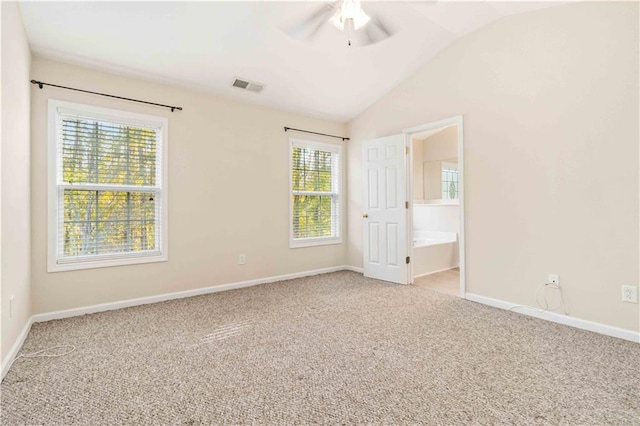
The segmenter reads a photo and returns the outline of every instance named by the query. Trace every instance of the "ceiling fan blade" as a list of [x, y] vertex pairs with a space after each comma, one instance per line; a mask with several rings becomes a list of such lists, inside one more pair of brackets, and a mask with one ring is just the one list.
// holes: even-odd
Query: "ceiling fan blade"
[[310, 39], [315, 36], [324, 23], [326, 23], [333, 12], [335, 6], [338, 2], [330, 4], [324, 4], [308, 16], [285, 31], [292, 37], [300, 39]]
[[366, 25], [365, 30], [366, 39], [363, 45], [367, 45], [376, 43], [378, 40], [374, 33], [374, 31], [371, 26], [367, 26]]
[[[309, 30], [307, 36], [306, 34], [306, 39], [308, 40], [312, 40], [318, 32], [322, 26], [326, 23], [327, 19], [318, 19], [313, 27]], [[332, 10], [329, 10], [327, 16], [329, 16], [331, 11]]]
[[371, 16], [371, 20], [364, 28], [366, 38], [363, 43], [363, 45], [375, 44], [391, 36], [393, 33], [388, 26], [383, 23], [378, 17]]
[[393, 31], [390, 30], [388, 26], [384, 24], [380, 18], [376, 18], [372, 19], [373, 26], [377, 28], [384, 36], [386, 38], [391, 37], [389, 36], [393, 35]]

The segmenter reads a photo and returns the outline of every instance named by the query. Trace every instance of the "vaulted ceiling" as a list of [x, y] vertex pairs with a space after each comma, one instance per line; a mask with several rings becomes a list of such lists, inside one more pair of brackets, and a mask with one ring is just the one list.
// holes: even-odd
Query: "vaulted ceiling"
[[[505, 16], [555, 5], [550, 2], [466, 2], [444, 1], [418, 2], [362, 2], [364, 11], [380, 21], [392, 36], [364, 47], [365, 33], [361, 29], [352, 34], [353, 46], [347, 46], [347, 35], [331, 25], [321, 11], [337, 4], [317, 2], [53, 2], [22, 2], [21, 6], [25, 27], [34, 54], [71, 63], [135, 76], [161, 80], [259, 104], [334, 120], [349, 121], [456, 39], [470, 32]], [[265, 89], [259, 94], [230, 87], [236, 76], [265, 84]], [[317, 15], [323, 16], [315, 33], [310, 39], [291, 29]]]

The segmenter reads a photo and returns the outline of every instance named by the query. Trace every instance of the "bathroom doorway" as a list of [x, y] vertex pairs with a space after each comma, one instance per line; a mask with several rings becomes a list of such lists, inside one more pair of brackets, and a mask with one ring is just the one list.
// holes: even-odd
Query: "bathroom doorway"
[[462, 115], [405, 130], [409, 142], [410, 152], [408, 168], [408, 194], [411, 204], [408, 222], [411, 283], [423, 287], [443, 293], [463, 297], [465, 293], [464, 256], [463, 128]]

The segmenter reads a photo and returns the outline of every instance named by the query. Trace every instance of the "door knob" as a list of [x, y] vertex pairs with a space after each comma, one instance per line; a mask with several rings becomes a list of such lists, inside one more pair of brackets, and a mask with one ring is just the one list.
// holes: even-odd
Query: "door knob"
[[362, 218], [363, 217], [364, 218], [368, 218], [369, 217], [368, 214], [363, 214]]

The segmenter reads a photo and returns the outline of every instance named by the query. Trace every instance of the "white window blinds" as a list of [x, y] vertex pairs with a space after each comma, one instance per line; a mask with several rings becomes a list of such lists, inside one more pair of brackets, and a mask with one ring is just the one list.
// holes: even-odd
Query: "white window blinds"
[[340, 238], [341, 230], [340, 160], [340, 146], [293, 140], [291, 147], [291, 189], [292, 204], [291, 221], [292, 233], [291, 237], [293, 247], [298, 243], [322, 243], [328, 240], [336, 240]]
[[166, 219], [163, 186], [163, 126], [163, 118], [156, 122], [127, 117], [127, 112], [111, 116], [100, 113], [93, 113], [89, 106], [86, 111], [59, 107], [55, 109], [56, 181], [56, 195], [55, 239], [56, 265], [161, 255], [163, 250], [163, 223]]

